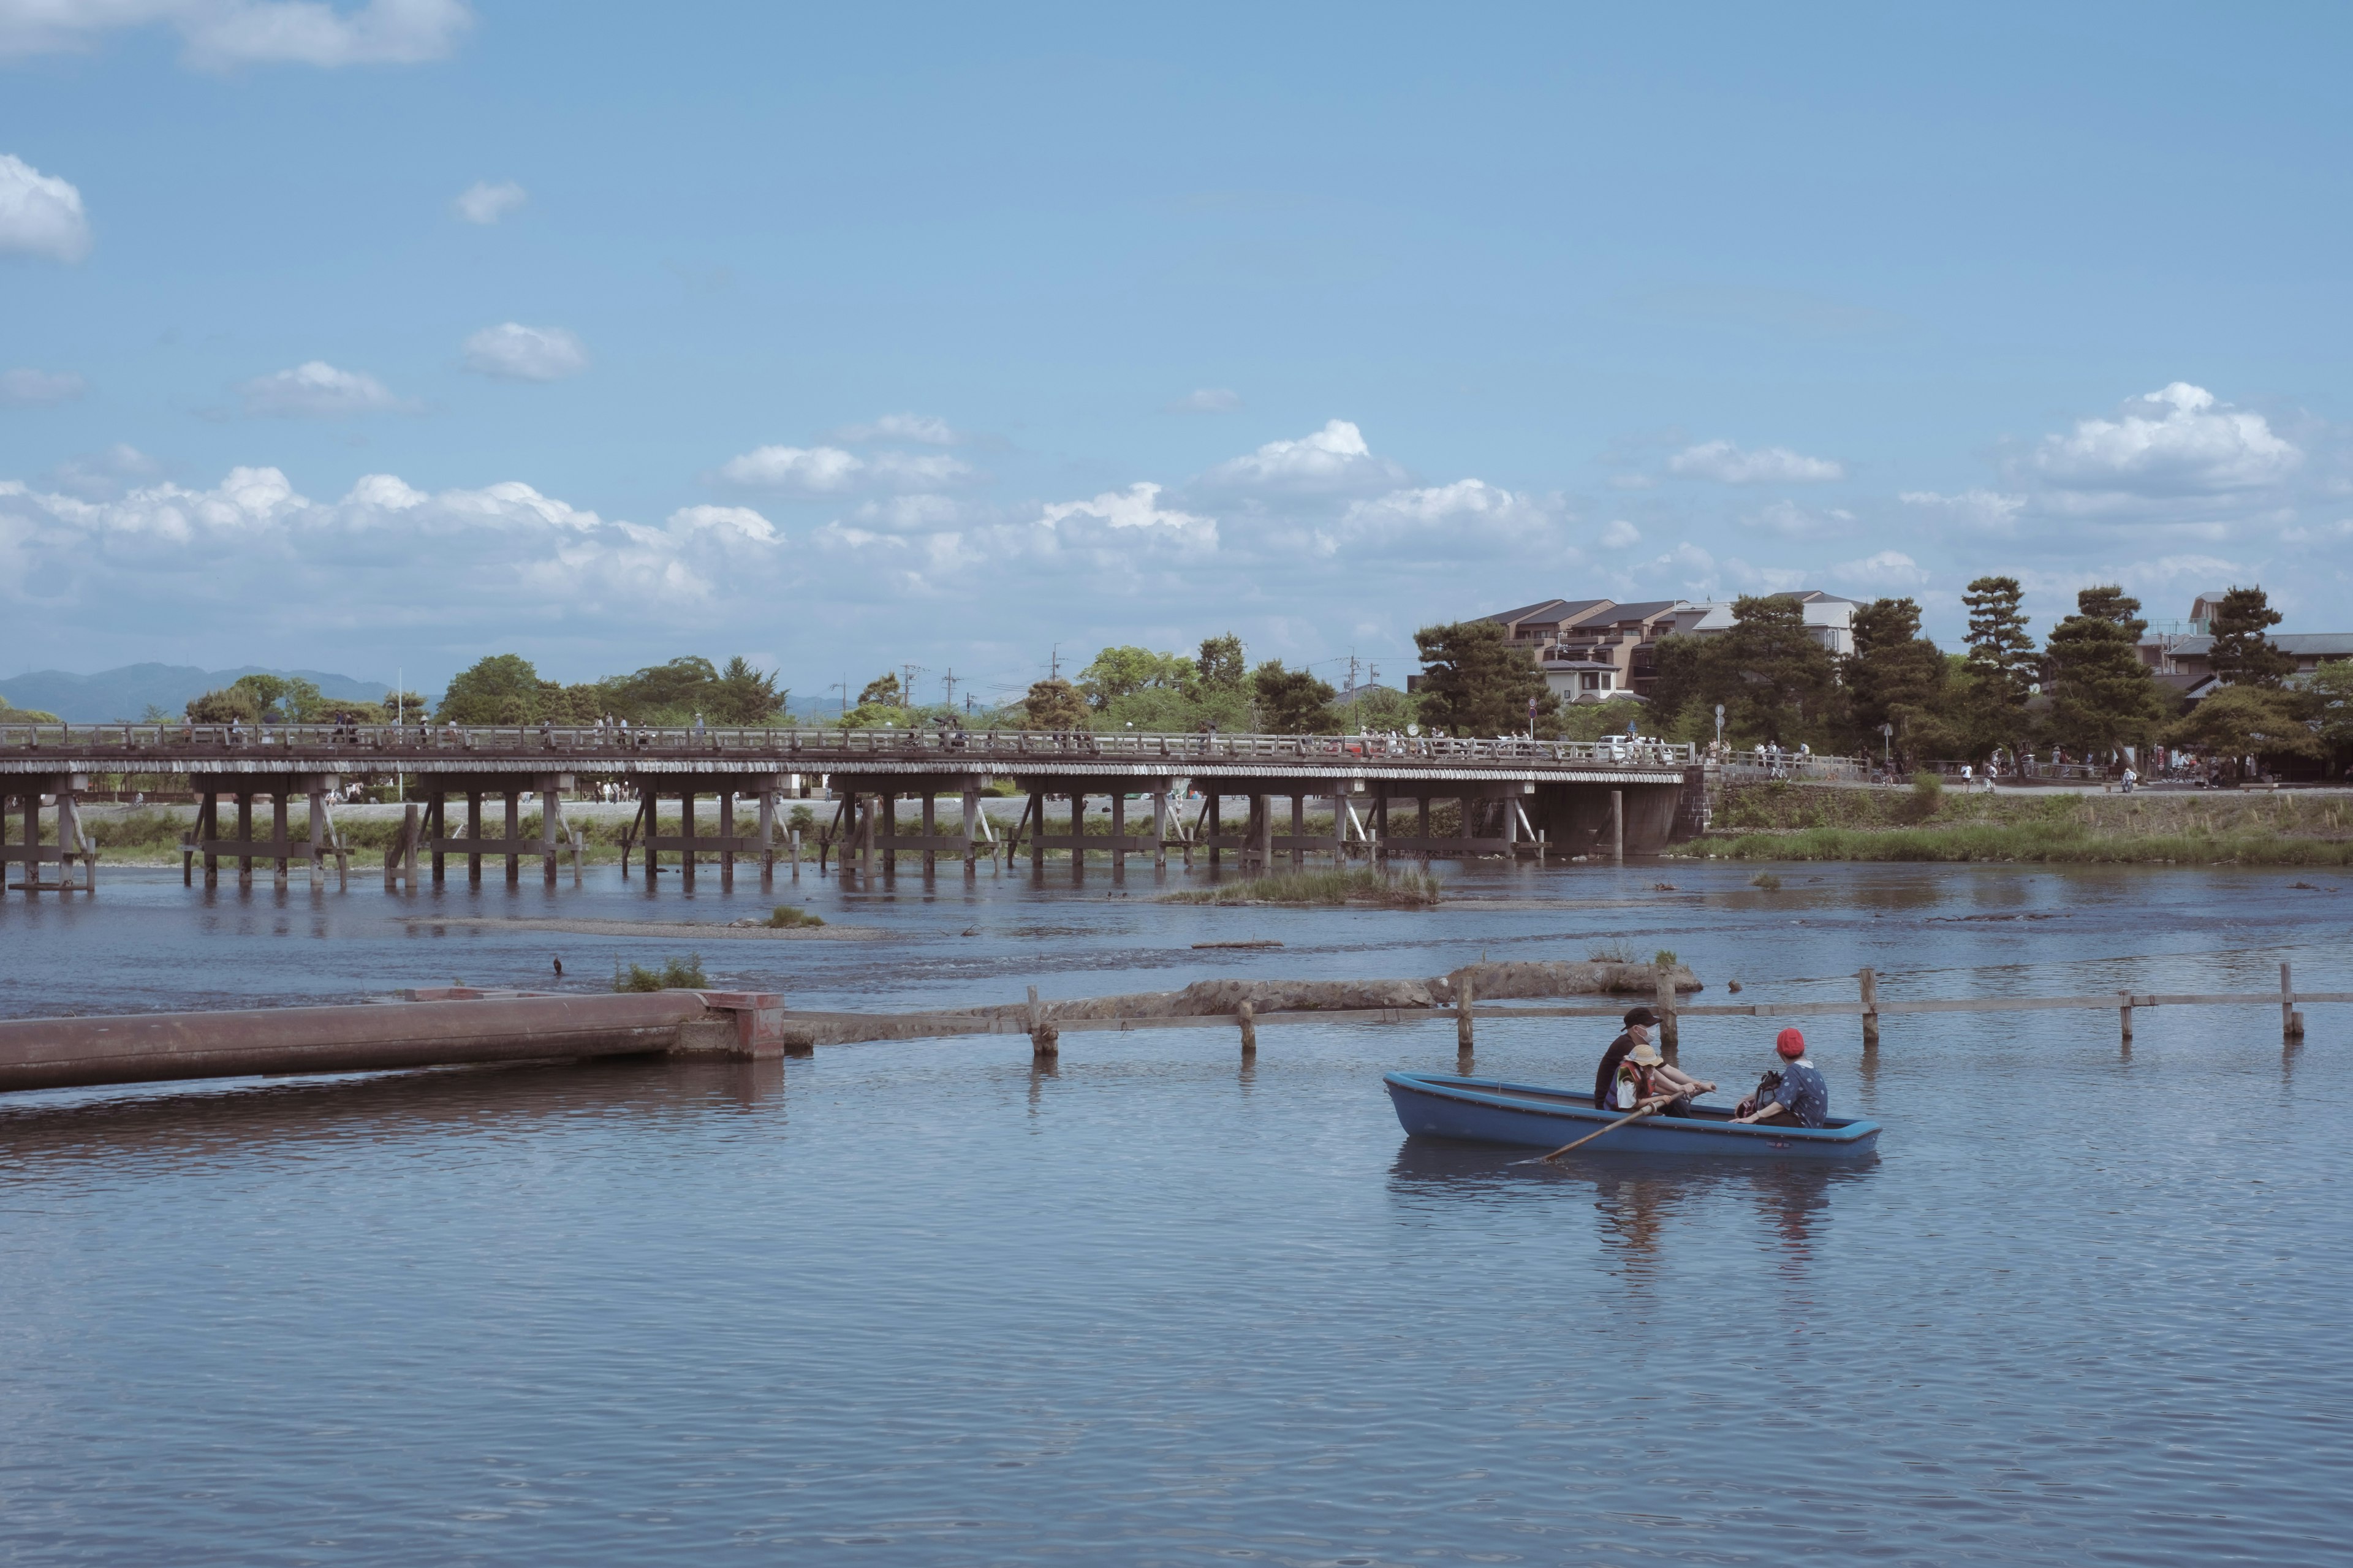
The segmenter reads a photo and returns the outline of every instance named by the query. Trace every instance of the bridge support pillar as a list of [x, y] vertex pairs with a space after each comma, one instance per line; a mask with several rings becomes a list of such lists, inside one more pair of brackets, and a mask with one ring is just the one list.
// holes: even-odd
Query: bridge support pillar
[[289, 882], [289, 859], [287, 854], [290, 826], [288, 792], [282, 784], [270, 793], [272, 806], [272, 845], [278, 851], [274, 860], [273, 883], [275, 889], [281, 892], [287, 889]]
[[733, 789], [722, 786], [717, 797], [721, 847], [719, 852], [721, 883], [723, 889], [732, 889], [734, 867], [734, 795]]
[[920, 818], [920, 829], [926, 845], [922, 852], [923, 869], [926, 879], [933, 877], [936, 869], [936, 853], [931, 842], [936, 832], [936, 793], [929, 788], [923, 793]]
[[504, 858], [506, 882], [511, 885], [519, 885], [521, 861], [516, 847], [520, 838], [521, 819], [519, 790], [511, 788], [503, 792], [505, 813], [505, 836], [508, 850]]
[[962, 793], [962, 831], [964, 841], [964, 863], [968, 875], [976, 875], [976, 856], [977, 832], [981, 810], [979, 791], [966, 787]]
[[[81, 828], [77, 802], [78, 793], [88, 785], [84, 775], [25, 775], [0, 781], [0, 871], [12, 864], [20, 868], [21, 879], [14, 888], [29, 895], [43, 891], [73, 891], [72, 863], [80, 859], [84, 869], [83, 890], [94, 892], [96, 852]], [[42, 795], [52, 796], [56, 813], [56, 843], [52, 847], [42, 845]], [[7, 842], [7, 818], [13, 808], [22, 826], [18, 840]], [[53, 884], [43, 880], [42, 868], [52, 861], [58, 865], [58, 880]]]
[[1164, 789], [1153, 794], [1154, 814], [1155, 869], [1165, 869], [1167, 864], [1166, 845], [1168, 820], [1168, 792]]
[[1111, 859], [1114, 880], [1124, 878], [1127, 850], [1124, 807], [1125, 794], [1115, 785], [1110, 795]]

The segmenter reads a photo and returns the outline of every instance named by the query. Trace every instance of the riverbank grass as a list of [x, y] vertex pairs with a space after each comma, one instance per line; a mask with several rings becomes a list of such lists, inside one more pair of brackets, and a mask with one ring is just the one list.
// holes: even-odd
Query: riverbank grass
[[1276, 905], [1300, 907], [1337, 907], [1357, 905], [1388, 908], [1426, 908], [1441, 901], [1440, 880], [1425, 871], [1384, 872], [1362, 868], [1285, 872], [1211, 888], [1185, 890], [1166, 895], [1159, 901], [1199, 905]]
[[[1939, 789], [1855, 790], [1778, 784], [1731, 791], [1714, 831], [1668, 852], [1688, 858], [1758, 861], [2000, 862], [2353, 867], [2353, 811], [2343, 796], [2277, 795], [1958, 795]], [[1769, 889], [1778, 883], [1764, 871], [1752, 885]]]
[[659, 969], [651, 969], [633, 963], [624, 973], [617, 958], [612, 990], [617, 993], [650, 993], [674, 989], [708, 989], [710, 984], [698, 954], [690, 954], [685, 959], [671, 958]]

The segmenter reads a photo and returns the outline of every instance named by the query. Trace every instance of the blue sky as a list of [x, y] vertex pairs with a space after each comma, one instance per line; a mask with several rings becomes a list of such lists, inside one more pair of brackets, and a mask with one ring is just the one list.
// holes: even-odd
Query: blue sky
[[573, 679], [692, 651], [773, 662], [804, 700], [908, 661], [998, 696], [1109, 641], [1180, 647], [1231, 628], [1260, 656], [1343, 672], [1350, 652], [1401, 676], [1415, 626], [1548, 596], [1694, 597], [1794, 585], [1915, 595], [1947, 639], [1970, 576], [2019, 574], [2043, 626], [2085, 582], [2121, 579], [2169, 618], [2201, 587], [2260, 580], [2300, 630], [2342, 629], [2353, 495], [2348, 425], [2347, 11], [2327, 6], [1188, 7], [1176, 18], [1080, 7], [659, 7], [412, 0], [331, 7], [251, 0], [0, 1], [0, 668], [296, 664], [430, 686], [485, 653], [515, 650]]

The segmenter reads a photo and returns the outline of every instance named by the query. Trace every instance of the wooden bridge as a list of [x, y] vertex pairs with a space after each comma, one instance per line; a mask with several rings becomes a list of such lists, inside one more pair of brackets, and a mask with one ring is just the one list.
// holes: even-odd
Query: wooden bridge
[[[616, 782], [640, 803], [624, 853], [641, 847], [649, 874], [668, 852], [688, 879], [704, 855], [731, 880], [738, 857], [754, 858], [766, 882], [782, 847], [776, 803], [826, 790], [838, 807], [827, 838], [860, 874], [894, 870], [899, 853], [919, 854], [927, 872], [946, 854], [971, 867], [983, 853], [1012, 855], [1024, 838], [1038, 869], [1049, 850], [1107, 855], [1115, 869], [1138, 854], [1165, 866], [1171, 847], [1260, 870], [1314, 853], [1416, 858], [1645, 853], [1697, 830], [1704, 805], [1701, 769], [1692, 746], [1654, 741], [1553, 742], [1520, 739], [866, 730], [413, 725], [0, 725], [0, 869], [19, 866], [23, 891], [68, 888], [75, 865], [94, 888], [97, 853], [82, 828], [77, 803], [94, 788], [186, 787], [199, 802], [195, 829], [184, 843], [184, 878], [216, 885], [220, 859], [237, 861], [239, 886], [250, 886], [254, 861], [272, 861], [280, 886], [292, 864], [347, 874], [348, 852], [332, 820], [332, 797], [347, 780], [390, 784], [414, 804], [385, 866], [385, 884], [415, 886], [421, 855], [439, 883], [448, 856], [464, 856], [474, 881], [485, 858], [503, 858], [509, 882], [535, 857], [548, 882], [578, 842], [562, 818], [562, 799], [591, 782]], [[985, 794], [1004, 782], [1029, 796], [1011, 842], [999, 846], [980, 807]], [[1085, 834], [1085, 803], [1108, 798], [1111, 833]], [[299, 796], [310, 806], [307, 840], [289, 838], [289, 805]], [[521, 836], [523, 795], [543, 802], [538, 838]], [[1307, 832], [1306, 802], [1332, 801], [1330, 830]], [[1049, 831], [1046, 801], [1071, 800], [1071, 831]], [[1457, 803], [1456, 832], [1434, 832], [1431, 805]], [[960, 797], [961, 823], [944, 832], [936, 808], [941, 796]], [[696, 832], [696, 805], [715, 798], [716, 832]], [[1149, 832], [1129, 830], [1129, 802], [1149, 805]], [[485, 833], [484, 799], [503, 805], [501, 833]], [[680, 832], [660, 833], [659, 806], [678, 802]], [[449, 831], [450, 798], [465, 803], [465, 832]], [[1229, 832], [1224, 803], [1245, 802], [1242, 824]], [[902, 829], [901, 800], [917, 803], [919, 822]], [[269, 805], [268, 833], [256, 837], [255, 802]], [[1183, 821], [1186, 794], [1202, 797], [1195, 823]], [[1278, 831], [1278, 801], [1289, 800], [1289, 832]], [[55, 812], [55, 839], [44, 843], [43, 811]]]

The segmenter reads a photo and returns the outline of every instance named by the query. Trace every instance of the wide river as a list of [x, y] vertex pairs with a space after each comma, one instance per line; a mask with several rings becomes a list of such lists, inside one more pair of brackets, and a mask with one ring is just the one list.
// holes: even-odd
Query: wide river
[[[2305, 1044], [2284, 1050], [2276, 1007], [2143, 1010], [2128, 1054], [2111, 1012], [1896, 1016], [1868, 1063], [1851, 1018], [1809, 1029], [1838, 1109], [1885, 1125], [1877, 1160], [1839, 1171], [1596, 1154], [1530, 1169], [1511, 1151], [1408, 1142], [1379, 1085], [1386, 1068], [1455, 1065], [1451, 1024], [1269, 1026], [1247, 1065], [1229, 1029], [1071, 1035], [1048, 1072], [1019, 1036], [843, 1047], [775, 1064], [627, 1062], [0, 1096], [0, 1560], [14, 1563], [2345, 1563], [2353, 1532], [2353, 1009], [2316, 1005]], [[865, 893], [809, 874], [777, 891], [878, 942], [646, 940], [433, 923], [432, 914], [715, 921], [765, 910], [754, 879], [651, 897], [617, 875], [414, 895], [187, 891], [175, 873], [109, 872], [96, 898], [0, 900], [0, 1016], [301, 1003], [445, 984], [602, 986], [614, 965], [701, 951], [714, 984], [783, 990], [797, 1005], [888, 1008], [1172, 987], [1205, 975], [1427, 976], [1468, 962], [1674, 948], [1722, 1001], [1849, 995], [1868, 963], [1889, 997], [2272, 989], [2284, 959], [2306, 988], [2353, 989], [2352, 878], [2232, 870], [1783, 866], [1779, 891], [1750, 888], [1751, 867], [1452, 870], [1461, 900], [1430, 912], [1216, 910], [1153, 903], [1154, 874], [944, 877]], [[1482, 1024], [1478, 1072], [1587, 1083], [1608, 1028], [1536, 1022]], [[1737, 1093], [1769, 1064], [1770, 1023], [1690, 1020], [1682, 1059]], [[1251, 938], [1282, 950], [1197, 951], [1193, 942]]]

